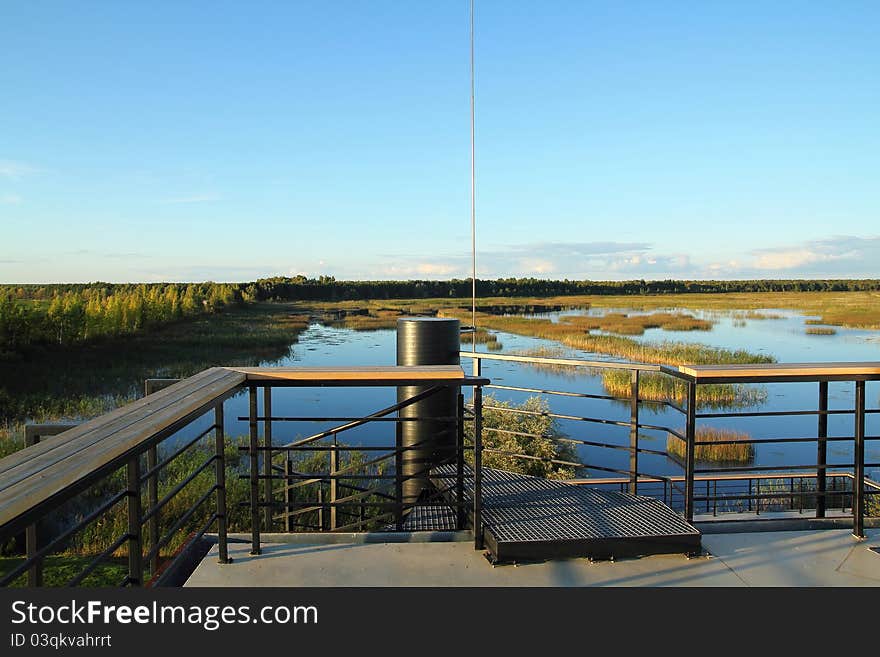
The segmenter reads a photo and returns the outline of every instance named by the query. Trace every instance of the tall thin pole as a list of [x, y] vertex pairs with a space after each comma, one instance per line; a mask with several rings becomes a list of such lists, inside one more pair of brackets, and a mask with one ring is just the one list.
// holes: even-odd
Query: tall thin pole
[[472, 339], [472, 351], [476, 352], [477, 337], [476, 332], [476, 258], [475, 235], [475, 95], [474, 20], [474, 8], [475, 0], [471, 0], [470, 5], [470, 63], [471, 83], [470, 106], [471, 142], [471, 227], [472, 249], [472, 326], [473, 330]]

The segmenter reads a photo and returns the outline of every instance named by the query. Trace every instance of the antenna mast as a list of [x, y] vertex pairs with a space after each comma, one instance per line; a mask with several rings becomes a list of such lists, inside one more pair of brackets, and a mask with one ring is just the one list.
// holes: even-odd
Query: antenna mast
[[470, 103], [470, 115], [471, 137], [470, 147], [471, 163], [471, 219], [472, 261], [472, 351], [476, 352], [477, 337], [476, 332], [476, 258], [475, 235], [475, 76], [474, 53], [474, 8], [475, 0], [470, 0], [470, 72], [471, 76]]

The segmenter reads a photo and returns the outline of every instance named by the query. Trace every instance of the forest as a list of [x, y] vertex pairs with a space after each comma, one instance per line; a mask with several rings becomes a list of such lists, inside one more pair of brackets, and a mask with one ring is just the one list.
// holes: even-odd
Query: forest
[[[330, 276], [312, 278], [297, 276], [267, 278], [245, 283], [162, 283], [126, 284], [104, 283], [0, 285], [0, 357], [9, 356], [39, 345], [70, 345], [104, 337], [123, 336], [186, 318], [219, 312], [225, 309], [258, 301], [324, 301], [451, 298], [470, 298], [472, 285], [470, 279], [385, 281], [342, 281]], [[540, 297], [578, 295], [655, 295], [688, 293], [823, 292], [880, 291], [880, 280], [746, 280], [714, 281], [646, 280], [610, 281], [549, 280], [533, 278], [500, 278], [493, 280], [477, 280], [477, 296], [482, 297]]]

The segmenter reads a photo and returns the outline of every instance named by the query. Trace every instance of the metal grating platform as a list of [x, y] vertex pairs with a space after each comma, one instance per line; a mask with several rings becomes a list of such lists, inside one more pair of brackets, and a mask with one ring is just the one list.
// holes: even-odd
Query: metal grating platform
[[[598, 489], [493, 469], [485, 468], [483, 472], [483, 516], [485, 544], [495, 559], [502, 562], [571, 557], [586, 557], [599, 559], [667, 553], [695, 553], [701, 550], [701, 533], [669, 507], [654, 498]], [[439, 489], [455, 479], [455, 465], [447, 465], [432, 470], [432, 478]], [[464, 493], [469, 504], [472, 499], [473, 471], [466, 470]]]
[[403, 523], [402, 531], [456, 531], [456, 518], [454, 510], [448, 506], [441, 504], [426, 504], [414, 506], [405, 517]]

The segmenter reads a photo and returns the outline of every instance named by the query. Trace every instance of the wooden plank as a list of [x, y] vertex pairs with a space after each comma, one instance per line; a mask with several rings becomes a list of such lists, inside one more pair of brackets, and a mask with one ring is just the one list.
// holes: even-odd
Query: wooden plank
[[786, 377], [820, 378], [828, 376], [843, 377], [847, 376], [880, 378], [880, 362], [831, 362], [827, 363], [786, 363], [723, 365], [683, 365], [673, 369], [698, 381], [702, 379], [752, 379]]
[[339, 367], [255, 368], [235, 368], [235, 370], [246, 375], [249, 382], [264, 381], [277, 381], [326, 383], [332, 381], [344, 381], [363, 384], [377, 384], [388, 381], [414, 381], [435, 382], [453, 380], [463, 380], [465, 376], [463, 369], [455, 365], [438, 365], [436, 366], [385, 366]]
[[223, 368], [211, 368], [170, 387], [81, 424], [70, 430], [41, 441], [38, 445], [16, 452], [0, 460], [0, 491], [6, 483], [5, 475], [26, 463], [39, 459], [42, 466], [50, 465], [54, 460], [41, 459], [60, 449], [58, 458], [64, 458], [77, 451], [88, 447], [104, 437], [97, 430], [112, 431], [128, 425], [174, 403], [182, 397], [228, 376], [228, 371]]
[[[82, 480], [97, 468], [125, 454], [164, 429], [172, 426], [198, 410], [213, 405], [214, 401], [232, 393], [244, 380], [244, 376], [237, 372], [223, 371], [223, 376], [208, 386], [203, 386], [171, 404], [107, 435], [97, 431], [103, 438], [86, 449], [82, 449], [47, 466], [33, 471], [30, 467], [2, 476], [4, 487], [0, 492], [0, 525], [5, 524], [36, 505]], [[14, 479], [8, 486], [6, 481]]]

